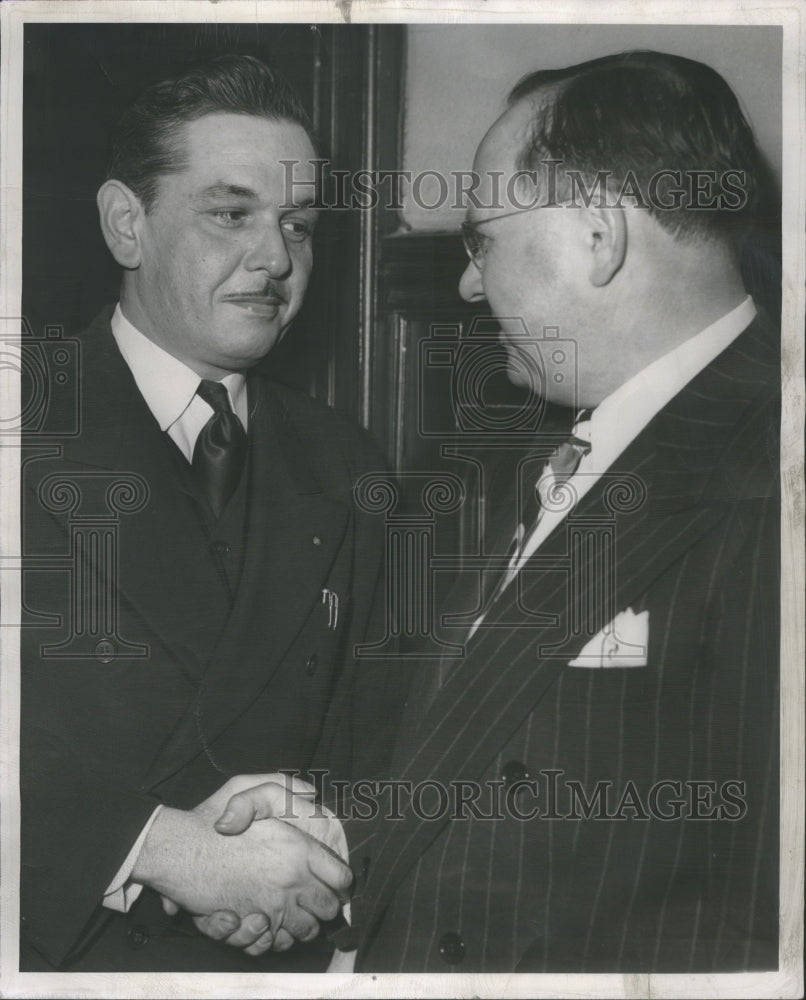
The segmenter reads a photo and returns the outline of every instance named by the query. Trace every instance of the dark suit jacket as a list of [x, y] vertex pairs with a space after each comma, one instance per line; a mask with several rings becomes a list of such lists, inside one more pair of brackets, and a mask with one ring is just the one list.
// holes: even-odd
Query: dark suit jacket
[[[348, 821], [354, 869], [363, 871], [353, 906], [356, 929], [342, 937], [342, 945], [359, 942], [358, 968], [368, 971], [551, 971], [626, 972], [728, 970], [777, 967], [779, 539], [778, 471], [779, 369], [774, 335], [758, 320], [660, 412], [520, 573], [520, 583], [509, 587], [431, 702], [417, 695], [432, 686], [434, 661], [422, 662], [396, 752], [395, 774], [415, 788], [432, 779], [447, 789], [447, 809], [433, 787], [414, 805], [403, 798], [403, 820]], [[575, 668], [567, 665], [608, 619], [601, 609], [650, 613], [646, 667]], [[448, 610], [474, 610], [478, 601], [478, 573], [458, 585]], [[475, 809], [458, 807], [460, 780], [481, 785]], [[501, 526], [489, 551], [503, 553], [513, 532], [512, 520]], [[608, 522], [614, 527], [608, 544], [592, 540]], [[521, 782], [536, 779], [538, 792]]]
[[[303, 395], [250, 375], [248, 512], [240, 584], [233, 592], [227, 581], [228, 543], [209, 537], [177, 465], [177, 455], [148, 409], [111, 336], [107, 311], [80, 337], [80, 432], [72, 438], [32, 438], [23, 463], [24, 603], [21, 746], [23, 967], [86, 969], [252, 969], [260, 964], [189, 930], [186, 921], [167, 921], [149, 890], [126, 917], [99, 907], [102, 895], [158, 802], [189, 809], [235, 774], [309, 768], [336, 682], [349, 686], [352, 645], [365, 639], [382, 563], [381, 526], [364, 518], [353, 503], [352, 485], [363, 472], [379, 467], [368, 438], [333, 412]], [[68, 412], [49, 414], [48, 428], [69, 427]], [[338, 744], [331, 745], [331, 767], [349, 767]], [[339, 617], [332, 616], [323, 588], [339, 595]], [[235, 555], [242, 539], [230, 539]]]

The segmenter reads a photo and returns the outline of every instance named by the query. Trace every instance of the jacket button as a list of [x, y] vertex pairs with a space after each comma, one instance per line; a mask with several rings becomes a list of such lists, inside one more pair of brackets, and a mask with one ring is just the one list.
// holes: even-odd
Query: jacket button
[[128, 941], [131, 948], [138, 949], [143, 947], [148, 943], [149, 935], [147, 927], [141, 924], [137, 924], [130, 928], [127, 933]]
[[95, 654], [98, 661], [104, 664], [110, 663], [114, 658], [115, 650], [115, 646], [110, 640], [100, 640], [95, 647]]
[[369, 874], [370, 869], [371, 865], [371, 859], [368, 855], [362, 859], [362, 862], [359, 876], [361, 880], [366, 880]]
[[442, 958], [448, 965], [455, 965], [459, 963], [463, 960], [466, 950], [465, 945], [460, 935], [455, 932], [447, 932], [441, 937], [439, 945], [439, 951]]
[[523, 762], [513, 760], [506, 763], [503, 768], [502, 775], [505, 788], [509, 788], [515, 783], [530, 779], [530, 774], [528, 768]]
[[315, 672], [318, 664], [318, 657], [316, 653], [313, 653], [308, 656], [306, 663], [306, 672], [308, 676], [312, 676]]

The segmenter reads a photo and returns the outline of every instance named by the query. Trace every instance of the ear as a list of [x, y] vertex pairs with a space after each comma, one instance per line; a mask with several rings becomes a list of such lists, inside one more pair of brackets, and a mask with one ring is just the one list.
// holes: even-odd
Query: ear
[[127, 269], [136, 269], [141, 264], [141, 227], [145, 213], [141, 202], [131, 189], [118, 180], [108, 180], [98, 189], [97, 200], [101, 228], [106, 244], [118, 264]]
[[621, 267], [625, 258], [627, 247], [627, 228], [624, 210], [619, 207], [592, 207], [583, 208], [586, 246], [589, 262], [589, 279], [596, 288], [608, 284]]

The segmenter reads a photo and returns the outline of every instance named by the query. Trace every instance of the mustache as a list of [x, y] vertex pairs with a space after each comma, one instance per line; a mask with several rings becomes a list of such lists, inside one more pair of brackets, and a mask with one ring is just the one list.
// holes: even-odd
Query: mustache
[[275, 281], [269, 280], [263, 285], [255, 289], [246, 289], [234, 291], [227, 293], [222, 297], [226, 300], [234, 299], [241, 300], [253, 300], [265, 302], [273, 301], [282, 302], [286, 302], [286, 296], [281, 286]]

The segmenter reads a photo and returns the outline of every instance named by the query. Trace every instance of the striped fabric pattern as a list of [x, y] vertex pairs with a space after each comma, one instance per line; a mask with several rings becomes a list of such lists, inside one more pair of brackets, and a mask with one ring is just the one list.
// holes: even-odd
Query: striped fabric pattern
[[[427, 712], [404, 723], [395, 757], [395, 776], [416, 783], [474, 781], [484, 788], [518, 773], [538, 782], [538, 818], [450, 816], [426, 819], [407, 808], [404, 821], [352, 824], [347, 833], [354, 854], [371, 858], [369, 877], [360, 884], [353, 908], [359, 968], [368, 971], [721, 971], [775, 967], [777, 962], [778, 686], [778, 366], [774, 333], [759, 319], [661, 412], [618, 461], [616, 472], [647, 494], [614, 514], [615, 610], [649, 611], [650, 630], [647, 667], [593, 670], [566, 667], [586, 641], [568, 627], [592, 602], [590, 553], [571, 560], [569, 534], [560, 529], [539, 550], [468, 645], [465, 656], [445, 679]], [[602, 784], [612, 797], [602, 817], [569, 816], [569, 782], [589, 796]], [[578, 524], [609, 512], [615, 495], [604, 480], [583, 500], [572, 519]], [[651, 812], [647, 796], [659, 782], [680, 782], [684, 819], [662, 819], [655, 814], [673, 809], [678, 785], [665, 785]], [[640, 802], [612, 818], [631, 783]], [[449, 613], [474, 607], [466, 584], [456, 588], [465, 605], [449, 603]], [[428, 686], [432, 662], [424, 661], [414, 688]], [[557, 791], [557, 819], [546, 818], [552, 781]], [[546, 613], [556, 616], [552, 626], [534, 624]], [[579, 586], [562, 567], [571, 564]]]

